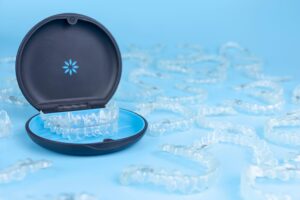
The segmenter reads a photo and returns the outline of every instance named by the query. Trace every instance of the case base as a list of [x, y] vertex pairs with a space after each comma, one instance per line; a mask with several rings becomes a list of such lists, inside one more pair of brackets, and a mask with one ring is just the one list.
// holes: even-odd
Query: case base
[[[144, 134], [147, 128], [147, 121], [141, 116], [131, 111], [123, 109], [120, 109], [119, 117], [118, 130], [117, 132], [111, 135], [91, 138], [87, 138], [82, 140], [76, 141], [65, 139], [58, 135], [52, 132], [48, 128], [44, 128], [43, 120], [41, 118], [39, 114], [36, 115], [29, 119], [26, 124], [26, 129], [28, 134], [33, 141], [41, 146], [56, 152], [65, 154], [74, 155], [98, 155], [110, 153], [118, 151], [123, 149], [133, 144], [139, 140]], [[82, 112], [88, 113], [89, 109]]]

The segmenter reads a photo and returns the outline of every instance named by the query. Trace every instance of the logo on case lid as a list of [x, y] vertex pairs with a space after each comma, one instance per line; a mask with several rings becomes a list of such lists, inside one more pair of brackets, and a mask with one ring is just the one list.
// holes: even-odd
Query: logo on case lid
[[72, 76], [72, 74], [76, 74], [79, 67], [77, 64], [77, 61], [74, 60], [74, 61], [71, 59], [64, 61], [64, 65], [65, 64], [62, 68], [65, 70], [64, 73], [69, 75]]

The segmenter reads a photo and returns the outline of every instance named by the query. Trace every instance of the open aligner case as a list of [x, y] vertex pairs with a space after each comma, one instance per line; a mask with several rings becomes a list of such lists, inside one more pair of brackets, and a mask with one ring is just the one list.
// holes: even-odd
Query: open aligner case
[[[75, 14], [60, 14], [48, 18], [42, 21], [32, 28], [23, 40], [19, 48], [16, 63], [16, 73], [19, 86], [27, 101], [38, 110], [44, 113], [54, 113], [70, 111], [89, 113], [92, 109], [104, 108], [115, 92], [120, 81], [122, 68], [121, 57], [118, 47], [113, 37], [105, 27], [93, 19], [86, 16]], [[117, 132], [111, 136], [105, 137], [89, 138], [77, 141], [68, 140], [50, 131], [50, 129], [45, 128], [39, 113], [28, 120], [26, 124], [26, 130], [33, 141], [44, 147], [57, 152], [76, 155], [94, 155], [108, 153], [123, 149], [138, 141], [144, 134], [147, 128], [147, 122], [143, 117], [133, 112], [124, 109], [120, 109], [118, 122], [119, 124]]]

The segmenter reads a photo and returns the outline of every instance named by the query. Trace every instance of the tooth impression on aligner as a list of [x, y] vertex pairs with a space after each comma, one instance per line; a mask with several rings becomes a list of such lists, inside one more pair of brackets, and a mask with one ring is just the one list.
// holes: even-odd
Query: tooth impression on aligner
[[185, 146], [167, 145], [162, 145], [162, 151], [168, 153], [172, 154], [176, 156], [185, 157], [202, 165], [206, 168], [206, 172], [202, 175], [189, 175], [185, 174], [178, 170], [174, 171], [168, 171], [170, 170], [152, 168], [151, 166], [131, 166], [125, 169], [121, 175], [120, 179], [121, 183], [125, 185], [132, 184], [150, 184], [163, 187], [169, 191], [173, 192], [188, 193], [196, 193], [201, 192], [209, 187], [214, 181], [216, 177], [218, 166], [215, 159], [211, 155], [206, 152], [201, 152], [197, 150]]
[[242, 175], [240, 184], [242, 197], [246, 200], [250, 200], [254, 199], [257, 200], [292, 200], [291, 196], [287, 194], [277, 194], [263, 191], [258, 189], [256, 185], [256, 178], [263, 178], [278, 179], [282, 181], [288, 181], [292, 179], [294, 180], [300, 178], [300, 169], [293, 166], [293, 165], [285, 163], [281, 165], [271, 166], [265, 167], [257, 165], [250, 165], [245, 171]]
[[5, 103], [13, 104], [17, 105], [24, 106], [28, 105], [28, 103], [25, 99], [22, 94], [18, 92], [18, 89], [14, 88], [3, 88], [5, 89], [0, 89], [0, 101], [7, 102]]
[[45, 114], [41, 112], [40, 115], [44, 123], [44, 127], [49, 129], [51, 131], [60, 135], [64, 138], [71, 139], [80, 139], [84, 137], [91, 137], [112, 134], [117, 131], [118, 127], [119, 109], [115, 102], [111, 102], [113, 103], [108, 104], [106, 108], [96, 110], [92, 113], [84, 114], [74, 114], [70, 112], [63, 113]]
[[44, 169], [48, 168], [52, 166], [52, 162], [51, 161], [43, 160], [39, 160], [35, 161], [31, 159], [27, 159], [25, 160], [19, 161], [7, 168], [0, 170], [0, 184], [7, 183], [14, 181], [19, 181], [25, 178], [28, 174], [33, 173], [42, 169]]
[[0, 138], [4, 137], [9, 135], [11, 131], [11, 128], [12, 124], [8, 114], [5, 110], [0, 110]]
[[292, 101], [294, 104], [298, 104], [299, 106], [300, 102], [300, 85], [297, 85], [294, 89], [292, 95]]
[[268, 120], [265, 126], [264, 132], [266, 139], [267, 139], [279, 145], [281, 145], [300, 146], [300, 142], [299, 129], [298, 131], [292, 130], [283, 130], [280, 128], [300, 128], [300, 110], [296, 110], [285, 114], [284, 116], [276, 118], [272, 118]]
[[251, 148], [253, 152], [253, 158], [255, 163], [261, 165], [276, 165], [278, 162], [267, 143], [259, 138], [256, 134], [255, 130], [247, 127], [228, 124], [224, 127], [215, 126], [214, 124], [210, 124], [210, 128], [214, 128], [214, 131], [204, 136], [193, 144], [194, 147], [197, 148], [214, 144], [223, 143], [227, 143], [234, 144]]
[[[251, 103], [244, 101], [240, 99], [235, 100], [232, 102], [232, 106], [236, 107], [238, 109], [248, 112], [256, 114], [271, 114], [281, 109], [283, 106], [285, 102], [283, 96], [284, 92], [282, 87], [275, 83], [271, 81], [257, 81], [247, 84], [240, 85], [235, 88], [235, 89], [239, 91], [243, 91], [245, 92], [249, 95], [255, 98], [258, 98], [267, 103], [267, 105], [263, 105], [255, 103]], [[259, 89], [261, 88], [266, 88], [263, 90]]]

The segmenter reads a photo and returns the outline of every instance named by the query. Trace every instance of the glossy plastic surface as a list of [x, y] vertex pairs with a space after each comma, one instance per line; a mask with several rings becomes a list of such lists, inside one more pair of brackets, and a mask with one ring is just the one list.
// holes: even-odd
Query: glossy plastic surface
[[16, 64], [16, 69], [17, 79], [22, 92], [26, 98], [36, 109], [48, 112], [66, 111], [93, 108], [104, 107], [114, 93], [118, 85], [121, 74], [121, 60], [118, 47], [112, 36], [105, 27], [98, 22], [86, 16], [75, 14], [60, 14], [48, 18], [42, 21], [30, 30], [23, 40], [19, 48]]

